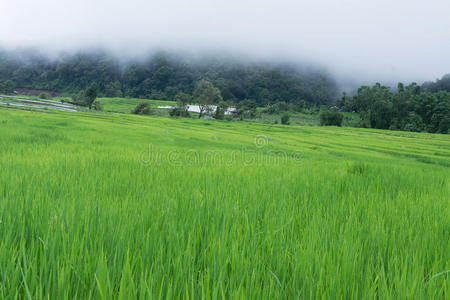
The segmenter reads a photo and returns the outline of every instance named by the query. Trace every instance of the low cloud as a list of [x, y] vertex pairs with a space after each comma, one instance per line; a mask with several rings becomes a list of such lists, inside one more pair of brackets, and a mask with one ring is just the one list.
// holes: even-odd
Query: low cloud
[[448, 15], [450, 4], [447, 0], [420, 1], [416, 0], [403, 1], [317, 0], [313, 1], [259, 0], [238, 1], [178, 0], [152, 1], [136, 0], [121, 1], [115, 0], [57, 0], [16, 0], [0, 2], [0, 45], [8, 48], [23, 47], [35, 47], [52, 54], [64, 51], [75, 51], [99, 47], [110, 50], [122, 57], [132, 57], [144, 55], [153, 50], [199, 53], [208, 52], [232, 53], [255, 58], [285, 60], [296, 62], [307, 62], [324, 66], [341, 77], [361, 82], [382, 81], [388, 82], [432, 80], [450, 72], [450, 38], [450, 19]]

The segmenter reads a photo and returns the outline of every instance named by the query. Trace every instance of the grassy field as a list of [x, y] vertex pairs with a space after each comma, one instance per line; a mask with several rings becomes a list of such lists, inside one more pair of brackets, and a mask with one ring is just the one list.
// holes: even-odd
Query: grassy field
[[[140, 103], [146, 102], [150, 104], [151, 107], [157, 111], [156, 108], [159, 106], [169, 106], [176, 105], [176, 102], [172, 101], [152, 100], [145, 99], [129, 98], [99, 98], [95, 101], [102, 103], [104, 111], [110, 112], [125, 113], [129, 113]], [[168, 110], [161, 110], [167, 113], [164, 115], [168, 115]]]
[[30, 298], [49, 299], [176, 298], [313, 299], [448, 299], [450, 295], [450, 217], [449, 200], [450, 136], [350, 128], [286, 126], [244, 122], [213, 121], [82, 112], [30, 111], [0, 107], [0, 295], [1, 299]]
[[[103, 110], [106, 113], [121, 113], [130, 114], [137, 105], [141, 103], [149, 103], [152, 110], [152, 116], [169, 117], [169, 109], [159, 109], [158, 106], [176, 106], [176, 101], [142, 99], [136, 98], [121, 98], [101, 97], [96, 100], [102, 104]], [[320, 123], [320, 111], [306, 112], [299, 112], [289, 111], [288, 114], [290, 118], [288, 122], [292, 125], [318, 126]], [[280, 112], [272, 114], [263, 113], [263, 108], [258, 108], [254, 118], [246, 119], [244, 121], [266, 124], [281, 124], [281, 117], [287, 112]], [[358, 127], [359, 117], [357, 113], [343, 112], [344, 118], [342, 126], [347, 126]], [[18, 96], [19, 98], [31, 100], [46, 101], [70, 101], [70, 97], [55, 97], [50, 100], [41, 99], [35, 96]], [[15, 102], [20, 103], [22, 101], [7, 97], [8, 102]], [[191, 118], [195, 119], [198, 118], [198, 114], [194, 112], [191, 112]], [[79, 107], [79, 110], [87, 110], [87, 107]], [[237, 121], [237, 117], [232, 120]]]
[[[320, 111], [314, 112], [313, 113], [297, 112], [290, 111], [286, 113], [289, 115], [289, 121], [290, 125], [297, 125], [316, 126], [320, 125]], [[254, 119], [246, 119], [249, 121], [261, 123], [266, 124], [281, 124], [281, 118], [286, 112], [282, 112], [274, 114], [261, 113], [262, 108], [258, 110], [257, 115]], [[344, 118], [341, 126], [351, 126], [356, 127], [357, 123], [359, 122], [359, 118], [358, 114], [349, 112], [343, 112]]]

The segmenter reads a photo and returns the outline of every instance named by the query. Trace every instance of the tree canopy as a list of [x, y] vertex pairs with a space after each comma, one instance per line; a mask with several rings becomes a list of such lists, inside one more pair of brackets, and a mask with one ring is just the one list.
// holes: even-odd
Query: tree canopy
[[337, 101], [337, 106], [346, 111], [355, 111], [359, 113], [361, 118], [361, 126], [373, 128], [398, 130], [417, 131], [425, 131], [433, 133], [447, 133], [450, 127], [450, 92], [442, 90], [432, 93], [424, 91], [421, 87], [414, 83], [405, 87], [401, 82], [399, 84], [396, 92], [391, 91], [389, 87], [377, 83], [373, 86], [363, 86], [358, 89], [357, 94], [353, 97], [349, 97], [345, 94], [341, 99]]
[[57, 59], [51, 60], [33, 53], [20, 55], [0, 50], [0, 81], [12, 80], [16, 87], [32, 89], [56, 91], [68, 94], [73, 94], [85, 89], [93, 82], [97, 82], [99, 96], [119, 97], [124, 96], [165, 100], [173, 100], [176, 94], [180, 92], [192, 95], [198, 81], [207, 80], [220, 90], [223, 100], [237, 103], [245, 99], [251, 99], [261, 106], [282, 101], [289, 103], [299, 103], [305, 101], [311, 104], [331, 104], [337, 95], [337, 87], [333, 78], [323, 71], [282, 64], [260, 62], [256, 63], [247, 63], [237, 60], [216, 58], [197, 60], [165, 53], [157, 53], [145, 59], [123, 62], [111, 55], [100, 52], [82, 53], [62, 56]]

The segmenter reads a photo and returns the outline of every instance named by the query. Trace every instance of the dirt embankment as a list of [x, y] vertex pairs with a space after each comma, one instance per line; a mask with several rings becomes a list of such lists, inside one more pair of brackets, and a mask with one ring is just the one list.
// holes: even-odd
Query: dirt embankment
[[52, 97], [56, 97], [60, 96], [61, 93], [55, 91], [43, 90], [25, 89], [20, 88], [15, 90], [19, 95], [32, 96], [38, 96], [42, 93], [46, 93], [52, 96]]

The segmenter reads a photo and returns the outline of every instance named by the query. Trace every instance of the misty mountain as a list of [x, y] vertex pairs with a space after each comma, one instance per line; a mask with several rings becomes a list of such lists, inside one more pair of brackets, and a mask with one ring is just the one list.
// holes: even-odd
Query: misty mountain
[[247, 62], [242, 60], [220, 57], [195, 58], [163, 52], [153, 54], [144, 59], [123, 60], [114, 55], [99, 51], [82, 52], [62, 55], [57, 58], [51, 58], [37, 53], [32, 50], [23, 51], [19, 53], [3, 50], [0, 53], [0, 81], [12, 80], [16, 88], [40, 89], [59, 92], [69, 95], [84, 89], [93, 82], [97, 82], [100, 95], [115, 97], [124, 96], [153, 99], [172, 99], [179, 92], [192, 93], [196, 82], [202, 79], [209, 80], [220, 89], [224, 100], [237, 102], [247, 99], [254, 100], [260, 105], [282, 101], [293, 103], [305, 101], [311, 104], [330, 104], [338, 97], [338, 88], [334, 79], [325, 71], [318, 68], [270, 62]]

